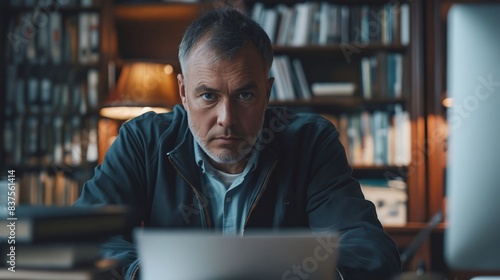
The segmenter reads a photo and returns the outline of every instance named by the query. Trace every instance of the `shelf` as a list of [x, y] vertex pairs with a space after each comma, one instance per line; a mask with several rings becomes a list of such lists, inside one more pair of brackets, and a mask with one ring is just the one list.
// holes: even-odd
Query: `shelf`
[[357, 42], [351, 42], [335, 45], [313, 45], [294, 47], [296, 46], [274, 46], [274, 53], [280, 55], [278, 54], [313, 55], [320, 55], [318, 56], [330, 55], [333, 53], [338, 53], [342, 54], [346, 49], [354, 47], [359, 49], [363, 52], [363, 56], [370, 55], [380, 51], [393, 52], [403, 53], [407, 51], [408, 46], [400, 45], [386, 45], [379, 43], [373, 44], [369, 44]]
[[212, 6], [206, 3], [194, 2], [188, 2], [176, 1], [174, 2], [150, 3], [140, 3], [120, 4], [114, 5], [113, 10], [114, 15], [117, 21], [121, 21], [125, 20], [130, 21], [145, 21], [164, 22], [166, 21], [174, 23], [179, 20], [184, 21], [191, 19], [199, 14], [203, 10], [211, 8]]
[[[401, 253], [405, 252], [406, 248], [408, 248], [414, 244], [416, 236], [420, 233], [427, 227], [428, 223], [418, 222], [410, 222], [403, 226], [384, 226], [384, 230], [394, 241], [397, 245]], [[427, 258], [430, 263], [430, 258], [435, 258], [438, 256], [431, 256], [432, 246], [435, 246], [431, 243], [436, 235], [442, 235], [446, 227], [445, 223], [439, 223], [436, 228], [431, 231], [429, 236], [426, 236], [422, 242], [419, 246], [417, 251], [413, 257], [412, 260], [419, 259], [423, 260]], [[420, 264], [416, 263], [412, 266], [418, 265]]]
[[93, 169], [97, 164], [97, 162], [91, 162], [87, 163], [84, 163], [80, 165], [69, 165], [61, 163], [51, 163], [44, 165], [42, 164], [14, 166], [9, 166], [8, 170], [15, 170], [16, 174], [20, 174], [34, 172], [40, 172], [45, 171], [51, 174], [58, 172], [62, 172], [66, 174], [83, 173], [93, 173]]
[[[88, 111], [83, 114], [79, 113], [78, 110], [65, 109], [63, 113], [59, 107], [53, 110], [51, 108], [50, 112], [44, 112], [42, 108], [38, 112], [29, 111], [27, 108], [26, 111], [21, 113], [14, 110], [11, 114], [8, 115], [4, 114], [5, 120], [10, 120], [14, 118], [19, 118], [21, 119], [29, 117], [37, 117], [42, 118], [46, 116], [53, 117], [61, 117], [66, 121], [72, 117], [90, 118], [94, 116], [99, 118], [99, 109], [91, 109], [93, 110], [88, 109]], [[38, 104], [39, 108], [45, 105]], [[26, 108], [30, 106], [25, 104]]]
[[13, 7], [9, 8], [9, 12], [13, 13], [30, 12], [37, 8], [41, 11], [48, 13], [58, 12], [67, 14], [71, 13], [90, 12], [99, 12], [101, 8], [98, 6], [81, 7], [77, 6], [78, 7], [68, 7], [53, 5], [51, 5], [47, 7], [41, 7], [40, 5], [36, 5], [32, 7]]
[[8, 61], [7, 64], [25, 68], [41, 68], [45, 69], [50, 68], [60, 69], [63, 68], [72, 68], [83, 69], [96, 68], [100, 67], [99, 63], [70, 63], [64, 62], [57, 64], [50, 62], [44, 64], [25, 62], [19, 63], [15, 63], [11, 61]]
[[369, 99], [365, 99], [361, 97], [352, 97], [316, 97], [309, 100], [278, 101], [274, 100], [269, 102], [271, 106], [283, 106], [292, 108], [303, 107], [313, 107], [316, 109], [327, 109], [331, 111], [336, 109], [342, 112], [356, 111], [362, 109], [379, 109], [385, 106], [397, 104], [404, 104], [407, 100], [400, 98]]
[[405, 100], [401, 98], [395, 98], [373, 99], [367, 99], [360, 97], [355, 97], [348, 96], [344, 97], [315, 97], [311, 99], [307, 100], [278, 101], [272, 100], [270, 105], [293, 106], [325, 106], [334, 105], [357, 106], [363, 104], [385, 105], [396, 104], [405, 102]]
[[149, 60], [160, 61], [174, 65], [178, 65], [177, 51], [183, 35], [189, 24], [205, 10], [211, 7], [207, 4], [197, 3], [179, 3], [175, 3], [135, 4], [121, 4], [113, 7], [113, 13], [115, 25], [115, 32], [114, 36], [116, 36], [118, 57], [124, 60]]
[[[384, 226], [384, 230], [389, 234], [409, 234], [413, 235], [419, 232], [425, 228], [426, 228], [427, 224], [428, 223], [416, 222], [410, 222], [403, 226]], [[446, 224], [444, 223], [439, 223], [437, 227], [432, 231], [435, 232], [443, 232], [446, 228]]]
[[[391, 1], [383, 0], [335, 0], [335, 3], [339, 4], [350, 5], [359, 5], [363, 4], [376, 5], [382, 5]], [[292, 5], [298, 3], [304, 2], [304, 0], [285, 0], [287, 1], [279, 0], [265, 0], [266, 5], [273, 6], [284, 3], [288, 5]], [[258, 2], [262, 2], [262, 0], [250, 0], [245, 1], [248, 6], [250, 6]]]
[[407, 177], [408, 167], [406, 166], [388, 166], [384, 165], [378, 166], [373, 165], [371, 166], [367, 166], [353, 165], [353, 176], [357, 178], [374, 178], [393, 179], [396, 177]]

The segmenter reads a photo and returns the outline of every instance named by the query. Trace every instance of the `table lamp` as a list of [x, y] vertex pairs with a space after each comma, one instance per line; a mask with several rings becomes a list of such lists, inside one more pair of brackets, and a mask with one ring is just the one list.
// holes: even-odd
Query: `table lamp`
[[101, 116], [112, 119], [119, 120], [127, 120], [137, 116], [148, 111], [154, 111], [158, 113], [169, 112], [175, 104], [180, 102], [177, 90], [177, 84], [172, 65], [146, 62], [128, 63], [123, 66], [117, 83], [107, 100], [100, 111]]

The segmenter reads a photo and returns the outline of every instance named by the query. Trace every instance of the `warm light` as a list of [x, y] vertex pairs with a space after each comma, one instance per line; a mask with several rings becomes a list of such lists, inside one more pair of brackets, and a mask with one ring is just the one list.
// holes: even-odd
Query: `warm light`
[[126, 120], [135, 117], [148, 111], [153, 111], [159, 113], [169, 112], [180, 101], [177, 90], [177, 85], [173, 67], [169, 65], [153, 63], [140, 63], [128, 64], [124, 65], [117, 83], [108, 100], [104, 105], [100, 112], [102, 116], [113, 119]]
[[170, 75], [173, 74], [174, 71], [172, 66], [168, 64], [167, 65], [166, 64], [164, 68], [164, 72], [166, 75]]
[[113, 107], [105, 107], [100, 110], [101, 116], [113, 119], [120, 120], [128, 120], [132, 118], [136, 117], [144, 113], [151, 111], [158, 113], [166, 113], [171, 111], [171, 109], [163, 107], [150, 107], [120, 106]]
[[447, 108], [449, 108], [453, 106], [453, 99], [450, 97], [448, 97], [442, 100], [442, 105]]

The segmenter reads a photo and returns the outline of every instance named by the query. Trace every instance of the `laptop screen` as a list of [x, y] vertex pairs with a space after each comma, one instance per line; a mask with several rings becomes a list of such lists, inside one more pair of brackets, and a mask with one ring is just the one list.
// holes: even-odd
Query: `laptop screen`
[[147, 280], [160, 279], [193, 280], [223, 280], [288, 279], [335, 280], [339, 239], [336, 233], [316, 235], [309, 232], [294, 231], [286, 232], [257, 232], [242, 236], [229, 236], [214, 232], [204, 231], [186, 231], [159, 229], [141, 229], [134, 230], [134, 238], [141, 264], [140, 269], [141, 279]]

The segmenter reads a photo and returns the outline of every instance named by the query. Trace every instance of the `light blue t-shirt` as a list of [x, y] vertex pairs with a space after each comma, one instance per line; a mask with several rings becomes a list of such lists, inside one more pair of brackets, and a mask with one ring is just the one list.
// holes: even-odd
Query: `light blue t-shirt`
[[196, 162], [202, 171], [201, 180], [202, 186], [202, 190], [209, 199], [208, 206], [211, 210], [215, 228], [221, 230], [223, 234], [234, 234], [239, 235], [243, 234], [246, 219], [249, 213], [250, 208], [258, 193], [258, 186], [243, 186], [242, 184], [247, 174], [255, 170], [258, 158], [258, 151], [253, 151], [243, 171], [239, 174], [228, 174], [214, 168], [210, 163], [206, 154], [201, 148], [195, 139], [194, 141], [194, 153]]

